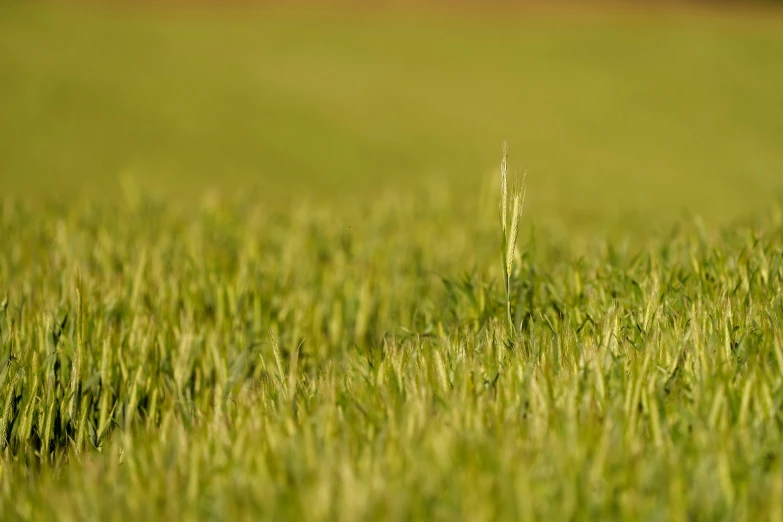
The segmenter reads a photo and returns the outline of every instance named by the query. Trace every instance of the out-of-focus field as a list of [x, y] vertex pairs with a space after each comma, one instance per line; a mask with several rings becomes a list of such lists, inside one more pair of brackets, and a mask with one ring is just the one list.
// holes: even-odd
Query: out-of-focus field
[[120, 176], [131, 173], [144, 189], [191, 197], [212, 186], [229, 193], [256, 187], [270, 201], [284, 201], [293, 195], [336, 198], [372, 194], [379, 186], [405, 190], [430, 180], [447, 181], [453, 191], [470, 199], [495, 164], [502, 138], [512, 143], [512, 165], [530, 171], [530, 215], [576, 223], [592, 222], [615, 225], [616, 217], [632, 211], [636, 223], [671, 222], [685, 209], [722, 222], [768, 205], [783, 189], [783, 19], [769, 14], [676, 12], [502, 10], [356, 10], [339, 12], [322, 8], [195, 10], [122, 8], [6, 2], [0, 17], [0, 191], [27, 194], [56, 191], [116, 193]]
[[[491, 10], [362, 10], [131, 8], [7, 2], [0, 5], [0, 520], [494, 521], [499, 520], [783, 520], [783, 205], [776, 200], [783, 185], [783, 19], [695, 12]], [[511, 141], [510, 167], [530, 171], [524, 215], [512, 171], [502, 191], [501, 139]]]

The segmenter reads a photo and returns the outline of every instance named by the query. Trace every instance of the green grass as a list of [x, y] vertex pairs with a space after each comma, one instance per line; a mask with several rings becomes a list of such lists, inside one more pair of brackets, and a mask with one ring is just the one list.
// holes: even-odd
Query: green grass
[[[783, 88], [781, 22], [689, 16], [545, 15], [506, 16], [307, 15], [283, 11], [206, 14], [123, 12], [41, 3], [2, 5], [0, 11], [0, 150], [0, 520], [783, 520], [783, 208], [780, 203], [783, 131], [778, 114]], [[511, 141], [506, 190], [501, 191], [501, 140]], [[518, 218], [523, 196], [519, 166], [529, 171], [524, 213]]]
[[529, 216], [572, 226], [587, 220], [614, 229], [619, 216], [634, 215], [635, 225], [669, 225], [686, 209], [723, 224], [767, 206], [783, 189], [783, 132], [777, 108], [783, 105], [783, 19], [779, 16], [636, 14], [519, 14], [439, 15], [306, 13], [290, 10], [210, 13], [155, 12], [11, 2], [0, 15], [0, 107], [0, 191], [37, 193], [41, 190], [80, 192], [86, 184], [97, 194], [117, 193], [117, 177], [132, 171], [147, 188], [194, 197], [210, 186], [231, 192], [250, 186], [283, 201], [302, 191], [351, 198], [381, 186], [393, 190], [417, 188], [421, 180], [438, 179], [471, 194], [482, 175], [495, 170], [498, 144], [507, 139], [514, 145], [515, 163], [531, 172]]
[[783, 391], [783, 219], [779, 208], [758, 220], [718, 230], [691, 223], [632, 252], [618, 244], [596, 242], [586, 252], [545, 240], [545, 230], [517, 251], [510, 287], [515, 332], [508, 332], [497, 220], [459, 220], [460, 206], [434, 196], [409, 200], [381, 198], [354, 214], [310, 206], [273, 213], [251, 201], [208, 202], [188, 210], [147, 199], [112, 205], [90, 201], [51, 205], [5, 200], [0, 208], [0, 273], [8, 294], [0, 315], [0, 403], [3, 409], [0, 503], [4, 519], [425, 520], [566, 519], [683, 520], [758, 520], [781, 515]]

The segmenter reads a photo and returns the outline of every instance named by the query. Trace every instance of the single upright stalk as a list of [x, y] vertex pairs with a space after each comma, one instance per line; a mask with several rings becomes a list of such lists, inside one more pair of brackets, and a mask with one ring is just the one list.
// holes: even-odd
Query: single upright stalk
[[521, 185], [513, 183], [509, 192], [507, 165], [508, 152], [507, 143], [503, 143], [503, 156], [501, 164], [501, 191], [500, 214], [502, 232], [501, 253], [501, 259], [506, 297], [507, 333], [510, 338], [514, 336], [515, 330], [512, 317], [511, 296], [511, 282], [519, 225], [519, 220], [523, 209], [526, 190], [526, 175], [523, 176]]

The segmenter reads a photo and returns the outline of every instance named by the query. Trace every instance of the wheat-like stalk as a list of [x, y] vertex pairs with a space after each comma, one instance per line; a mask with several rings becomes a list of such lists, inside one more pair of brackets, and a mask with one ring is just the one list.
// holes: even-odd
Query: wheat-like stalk
[[[501, 198], [500, 205], [502, 237], [501, 246], [501, 257], [506, 297], [507, 319], [507, 332], [510, 338], [515, 331], [513, 323], [511, 309], [511, 279], [518, 235], [519, 223], [524, 204], [526, 193], [526, 172], [523, 176], [521, 184], [513, 183], [509, 193], [508, 169], [507, 165], [508, 153], [508, 147], [505, 141], [503, 147], [503, 155], [501, 163]], [[511, 217], [508, 216], [509, 205], [511, 210]]]

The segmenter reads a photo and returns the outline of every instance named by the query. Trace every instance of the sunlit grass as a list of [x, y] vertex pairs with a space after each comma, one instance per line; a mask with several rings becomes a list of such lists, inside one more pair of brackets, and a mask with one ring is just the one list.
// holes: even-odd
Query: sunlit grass
[[641, 250], [598, 241], [585, 250], [546, 240], [546, 229], [522, 245], [508, 285], [516, 343], [508, 344], [507, 295], [500, 266], [497, 220], [460, 225], [461, 206], [424, 194], [415, 198], [379, 197], [359, 212], [308, 205], [272, 213], [252, 200], [207, 200], [195, 209], [132, 196], [121, 206], [94, 202], [26, 203], [5, 198], [0, 209], [0, 292], [7, 294], [0, 312], [0, 403], [3, 407], [0, 506], [3, 520], [170, 519], [371, 520], [620, 519], [761, 519], [781, 510], [781, 402], [783, 395], [781, 212], [721, 230], [687, 222], [671, 234], [646, 240]]
[[[191, 13], [105, 10], [99, 7], [17, 3], [0, 10], [0, 520], [778, 520], [783, 518], [783, 299], [783, 209], [773, 201], [781, 186], [783, 128], [775, 108], [783, 104], [782, 33], [774, 20], [620, 16], [344, 16], [283, 11]], [[498, 167], [498, 143], [510, 137], [513, 156]]]

